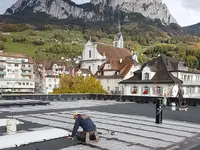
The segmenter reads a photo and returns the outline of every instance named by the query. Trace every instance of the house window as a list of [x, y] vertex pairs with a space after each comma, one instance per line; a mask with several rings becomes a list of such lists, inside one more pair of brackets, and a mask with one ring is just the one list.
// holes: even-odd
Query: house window
[[137, 94], [138, 93], [138, 89], [137, 86], [133, 86], [131, 92], [133, 94]]
[[107, 91], [110, 91], [110, 87], [108, 85], [107, 87]]
[[144, 76], [145, 74], [144, 78], [145, 80], [149, 80], [149, 73], [145, 73]]
[[100, 66], [98, 64], [97, 69], [98, 71], [100, 67]]
[[91, 70], [91, 66], [89, 66], [89, 70]]
[[148, 86], [145, 86], [143, 90], [143, 94], [146, 94], [144, 95], [149, 94], [149, 90]]
[[115, 91], [118, 92], [119, 92], [119, 87], [115, 87]]
[[48, 82], [51, 82], [51, 79], [48, 79]]
[[162, 88], [158, 86], [159, 87], [155, 87], [155, 91], [154, 94], [160, 96], [162, 95]]
[[28, 81], [27, 83], [26, 81], [26, 85], [29, 85]]
[[51, 87], [51, 84], [49, 84], [49, 87]]
[[107, 83], [109, 84], [109, 79], [107, 79]]
[[16, 64], [15, 63], [15, 67], [18, 67], [20, 65]]
[[91, 58], [91, 50], [89, 50], [89, 58]]
[[7, 72], [12, 72], [12, 70], [11, 69], [7, 69]]

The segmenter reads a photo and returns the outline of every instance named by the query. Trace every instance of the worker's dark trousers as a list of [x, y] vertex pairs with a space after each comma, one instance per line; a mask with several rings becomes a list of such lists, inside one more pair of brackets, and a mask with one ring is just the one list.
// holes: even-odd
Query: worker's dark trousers
[[[81, 132], [78, 132], [77, 135], [76, 135], [78, 140], [85, 142], [86, 134], [88, 132], [85, 131]], [[88, 134], [89, 132], [90, 138], [90, 140], [96, 140], [95, 134], [94, 136], [95, 131], [89, 131]]]
[[181, 108], [183, 104], [185, 107], [186, 103], [186, 100], [185, 102], [183, 96], [180, 96], [178, 97], [179, 105]]

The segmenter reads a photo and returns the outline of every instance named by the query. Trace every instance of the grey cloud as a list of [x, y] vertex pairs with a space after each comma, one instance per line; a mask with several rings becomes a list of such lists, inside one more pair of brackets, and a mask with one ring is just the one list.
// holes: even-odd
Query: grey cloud
[[181, 0], [182, 6], [187, 9], [190, 9], [200, 12], [200, 0]]

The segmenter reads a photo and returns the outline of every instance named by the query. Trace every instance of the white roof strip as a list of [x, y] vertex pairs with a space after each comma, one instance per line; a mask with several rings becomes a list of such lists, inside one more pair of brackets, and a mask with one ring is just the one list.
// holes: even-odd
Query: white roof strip
[[[7, 119], [0, 119], [0, 128], [2, 126], [6, 126], [7, 122]], [[18, 124], [22, 124], [24, 123], [17, 120], [16, 121], [17, 126]], [[10, 119], [9, 117], [8, 119]]]
[[13, 134], [11, 135], [0, 136], [0, 149], [15, 147], [17, 146], [18, 147], [22, 145], [25, 145], [38, 142], [42, 142], [42, 141], [54, 139], [64, 137], [69, 135], [70, 133], [68, 131], [61, 129], [56, 128], [52, 128], [50, 129], [40, 130], [28, 132], [20, 133]]

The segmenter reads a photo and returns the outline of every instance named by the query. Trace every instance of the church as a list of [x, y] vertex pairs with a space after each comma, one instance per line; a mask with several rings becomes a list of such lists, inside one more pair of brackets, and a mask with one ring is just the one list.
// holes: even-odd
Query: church
[[122, 94], [123, 92], [122, 88], [118, 83], [123, 80], [130, 78], [133, 74], [133, 72], [141, 68], [140, 67], [136, 55], [134, 55], [128, 50], [124, 48], [124, 41], [123, 36], [121, 30], [121, 26], [119, 23], [118, 28], [118, 32], [115, 36], [114, 38], [113, 45], [109, 45], [104, 43], [94, 42], [90, 40], [85, 44], [84, 49], [82, 55], [81, 68], [89, 69], [92, 73], [98, 79], [105, 90], [110, 94]]

